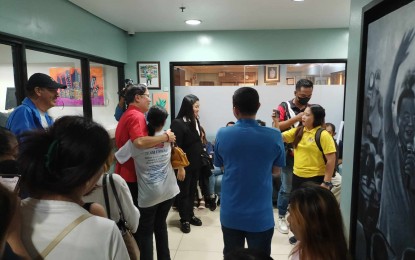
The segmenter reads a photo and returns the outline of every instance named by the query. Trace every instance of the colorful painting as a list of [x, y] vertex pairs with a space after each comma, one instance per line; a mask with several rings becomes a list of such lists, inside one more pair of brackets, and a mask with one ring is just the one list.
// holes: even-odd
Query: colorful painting
[[[59, 97], [57, 101], [57, 105], [74, 106], [83, 106], [82, 88], [81, 69], [79, 68], [63, 67], [65, 68], [49, 68], [49, 75], [59, 83], [67, 85], [67, 88], [59, 90]], [[104, 106], [104, 90], [103, 71], [103, 67], [90, 67], [90, 88], [91, 102], [93, 106]]]
[[169, 106], [170, 108], [168, 93], [164, 92], [157, 92], [152, 94], [152, 105], [157, 105], [166, 109], [169, 114], [170, 112]]

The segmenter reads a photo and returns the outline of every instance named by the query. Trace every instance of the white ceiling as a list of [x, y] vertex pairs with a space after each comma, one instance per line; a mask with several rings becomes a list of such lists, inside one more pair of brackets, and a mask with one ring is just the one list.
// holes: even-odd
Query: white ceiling
[[[349, 27], [350, 0], [306, 0], [302, 2], [295, 2], [291, 0], [146, 0], [68, 0], [73, 3], [102, 19], [128, 32], [190, 31], [221, 30], [257, 30], [290, 29], [331, 28], [345, 28]], [[183, 22], [188, 19], [197, 19], [202, 20], [202, 24], [198, 26], [189, 26]], [[187, 7], [183, 12], [178, 8], [182, 6]]]

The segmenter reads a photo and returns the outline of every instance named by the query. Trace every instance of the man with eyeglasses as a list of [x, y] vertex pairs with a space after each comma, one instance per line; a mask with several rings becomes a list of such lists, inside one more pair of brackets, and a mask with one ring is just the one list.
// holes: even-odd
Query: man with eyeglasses
[[[280, 122], [279, 127], [281, 131], [285, 131], [297, 126], [301, 125], [301, 122], [304, 111], [309, 105], [308, 103], [312, 96], [313, 88], [313, 84], [310, 80], [304, 79], [300, 79], [296, 84], [296, 88], [294, 92], [295, 97], [291, 100], [281, 103], [278, 107], [276, 112]], [[285, 216], [287, 211], [291, 189], [293, 171], [294, 157], [293, 150], [291, 145], [286, 145], [286, 166], [282, 169], [281, 176], [281, 185], [278, 194], [277, 204], [279, 216], [277, 223], [277, 230], [281, 233], [288, 234], [289, 230]], [[290, 243], [295, 244], [296, 241], [294, 237], [290, 239]]]
[[[151, 103], [149, 91], [144, 84], [136, 84], [138, 85], [133, 85], [128, 88], [125, 94], [125, 101], [129, 107], [127, 109], [123, 114], [117, 126], [115, 134], [116, 146], [120, 149], [129, 139], [138, 148], [149, 148], [164, 142], [175, 142], [176, 137], [173, 132], [167, 129], [166, 134], [155, 136], [148, 136], [148, 129], [145, 114], [149, 109]], [[138, 206], [137, 200], [138, 192], [137, 180], [133, 158], [131, 158], [123, 164], [117, 162], [115, 172], [121, 175], [126, 181], [131, 193], [133, 199], [134, 205]]]
[[15, 108], [13, 112], [9, 116], [6, 127], [17, 136], [27, 131], [37, 129], [45, 129], [53, 124], [53, 119], [48, 115], [47, 111], [56, 105], [56, 101], [59, 96], [58, 93], [58, 89], [64, 89], [68, 86], [57, 83], [49, 76], [42, 73], [34, 73], [29, 79], [26, 86], [27, 97], [23, 101], [21, 105]]

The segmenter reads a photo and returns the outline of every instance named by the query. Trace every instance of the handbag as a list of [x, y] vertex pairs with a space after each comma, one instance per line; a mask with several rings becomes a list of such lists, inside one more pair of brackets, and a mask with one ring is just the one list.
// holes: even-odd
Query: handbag
[[108, 217], [110, 218], [110, 208], [107, 189], [107, 177], [109, 177], [111, 187], [117, 203], [119, 210], [120, 215], [120, 219], [117, 225], [121, 233], [131, 260], [140, 260], [140, 252], [137, 244], [134, 237], [133, 237], [132, 233], [129, 229], [126, 224], [127, 223], [125, 219], [120, 201], [118, 195], [113, 179], [112, 174], [105, 174], [103, 178], [103, 187], [105, 203]]
[[188, 159], [185, 152], [179, 147], [178, 147], [176, 143], [172, 144], [172, 149], [171, 162], [173, 169], [177, 169], [180, 167], [185, 167], [189, 165], [190, 163], [188, 160]]
[[212, 158], [209, 155], [206, 150], [202, 150], [201, 156], [202, 162], [202, 166], [205, 167], [209, 167], [210, 169], [214, 169], [213, 164]]

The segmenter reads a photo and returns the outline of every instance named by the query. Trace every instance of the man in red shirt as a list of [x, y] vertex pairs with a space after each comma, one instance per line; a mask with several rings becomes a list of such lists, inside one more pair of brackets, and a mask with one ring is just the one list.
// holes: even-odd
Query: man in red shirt
[[[128, 105], [128, 107], [121, 118], [117, 126], [115, 134], [116, 146], [121, 148], [129, 139], [138, 148], [149, 148], [164, 142], [175, 142], [176, 137], [172, 131], [167, 130], [165, 135], [155, 136], [148, 136], [148, 132], [145, 114], [149, 109], [151, 101], [149, 92], [146, 86], [142, 84], [132, 85], [126, 92], [125, 97], [125, 101]], [[137, 200], [138, 189], [137, 186], [137, 179], [135, 171], [134, 162], [131, 157], [126, 163], [120, 165], [117, 161], [115, 172], [121, 175], [126, 181], [132, 195], [134, 204], [138, 207]]]

